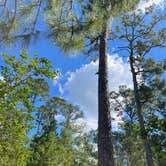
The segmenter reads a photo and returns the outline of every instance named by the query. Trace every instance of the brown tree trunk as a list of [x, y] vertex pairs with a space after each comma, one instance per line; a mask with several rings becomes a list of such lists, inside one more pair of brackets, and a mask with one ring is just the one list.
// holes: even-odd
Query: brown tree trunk
[[109, 94], [108, 81], [108, 74], [107, 55], [107, 29], [108, 28], [104, 27], [100, 37], [99, 59], [99, 67], [98, 90], [98, 166], [114, 166], [113, 150], [112, 137], [111, 117], [110, 110]]
[[153, 164], [152, 151], [148, 141], [148, 136], [145, 128], [144, 121], [142, 113], [142, 107], [139, 97], [138, 88], [137, 75], [135, 71], [134, 64], [134, 58], [131, 54], [130, 56], [130, 66], [132, 74], [134, 90], [135, 101], [137, 110], [137, 114], [139, 122], [140, 128], [141, 137], [143, 141], [144, 146], [146, 154], [146, 158], [147, 164], [149, 166], [153, 166]]

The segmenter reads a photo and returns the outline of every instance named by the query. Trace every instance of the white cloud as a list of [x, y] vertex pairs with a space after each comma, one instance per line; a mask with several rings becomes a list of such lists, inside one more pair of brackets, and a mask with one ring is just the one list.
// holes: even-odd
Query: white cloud
[[64, 93], [64, 89], [63, 89], [61, 84], [58, 84], [58, 88], [61, 95], [65, 94]]
[[141, 11], [145, 12], [145, 9], [151, 6], [155, 6], [154, 5], [157, 7], [162, 8], [164, 7], [165, 0], [141, 0], [139, 4], [138, 3], [138, 8], [136, 9], [143, 10]]
[[54, 119], [59, 123], [63, 122], [65, 119], [66, 118], [62, 115], [58, 114], [54, 116]]
[[[73, 72], [68, 72], [67, 75], [67, 79], [66, 83], [62, 86], [60, 86], [60, 91], [63, 92], [63, 96], [73, 103], [79, 105], [82, 110], [84, 111], [85, 119], [86, 120], [89, 127], [95, 129], [97, 126], [97, 84], [98, 76], [95, 74], [98, 70], [98, 61], [94, 62], [92, 62], [88, 64], [83, 65], [82, 67]], [[108, 60], [109, 72], [109, 84], [110, 90], [118, 90], [119, 85], [127, 85], [132, 88], [131, 81], [131, 77], [129, 69], [129, 65], [122, 60], [118, 55], [111, 55], [113, 56], [109, 56]], [[121, 122], [121, 118], [116, 116], [116, 112], [115, 114], [114, 112], [112, 116], [116, 119], [116, 122], [114, 122], [113, 127], [117, 128], [117, 122]]]
[[4, 81], [4, 77], [0, 75], [0, 80], [3, 81]]

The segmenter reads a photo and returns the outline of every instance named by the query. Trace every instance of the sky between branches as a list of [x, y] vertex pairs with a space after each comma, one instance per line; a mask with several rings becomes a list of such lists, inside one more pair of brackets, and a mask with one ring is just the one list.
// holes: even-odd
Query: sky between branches
[[[96, 129], [97, 125], [97, 75], [94, 74], [98, 71], [98, 61], [92, 63], [89, 59], [85, 59], [84, 54], [76, 57], [64, 57], [60, 49], [53, 45], [53, 43], [47, 39], [40, 39], [36, 45], [30, 44], [29, 51], [32, 55], [36, 52], [38, 52], [40, 56], [46, 57], [52, 61], [55, 68], [59, 68], [62, 72], [62, 74], [57, 83], [50, 83], [51, 87], [51, 95], [59, 95], [65, 98], [71, 102], [77, 105], [84, 111], [85, 117], [86, 118], [82, 120], [87, 123], [89, 128]], [[118, 90], [119, 85], [127, 85], [132, 88], [131, 76], [128, 63], [121, 58], [121, 54], [116, 54], [109, 56], [108, 62], [109, 64], [109, 74], [110, 80], [109, 86], [111, 91], [114, 90]], [[166, 0], [141, 0], [137, 8], [140, 9], [144, 12], [146, 8], [154, 4], [162, 10], [164, 11], [165, 9]], [[117, 130], [117, 125], [120, 121], [121, 124], [121, 117], [117, 117], [115, 112], [112, 116], [116, 119], [113, 123], [113, 128]], [[10, 54], [10, 55], [14, 54], [18, 54], [19, 52], [18, 48], [13, 48], [9, 50], [4, 50], [4, 52]], [[56, 116], [60, 119], [59, 120], [64, 118]]]

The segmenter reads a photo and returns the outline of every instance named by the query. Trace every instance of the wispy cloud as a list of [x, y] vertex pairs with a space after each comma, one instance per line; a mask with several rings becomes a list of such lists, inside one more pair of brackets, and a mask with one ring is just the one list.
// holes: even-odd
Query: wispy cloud
[[151, 6], [155, 6], [160, 8], [164, 8], [164, 6], [166, 1], [164, 0], [141, 0], [137, 8], [138, 9], [143, 11], [144, 13], [146, 9], [147, 8]]
[[0, 80], [4, 81], [4, 77], [0, 75]]

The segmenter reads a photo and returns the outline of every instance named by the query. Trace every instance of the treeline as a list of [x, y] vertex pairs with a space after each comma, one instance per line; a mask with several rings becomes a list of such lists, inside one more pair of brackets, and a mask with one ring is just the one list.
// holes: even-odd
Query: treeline
[[[121, 1], [95, 0], [81, 1], [51, 0], [47, 2], [41, 0], [29, 1], [16, 0], [12, 2], [5, 0], [0, 3], [1, 10], [0, 23], [0, 46], [5, 46], [11, 44], [15, 44], [28, 46], [32, 40], [40, 38], [40, 36], [49, 37], [63, 50], [65, 54], [75, 54], [80, 52], [99, 60], [98, 81], [98, 111], [99, 119], [97, 131], [90, 131], [86, 130], [86, 124], [82, 122], [83, 112], [77, 107], [68, 102], [64, 99], [57, 96], [51, 97], [50, 92], [49, 80], [57, 78], [60, 72], [53, 67], [50, 61], [46, 58], [40, 58], [36, 55], [30, 56], [26, 51], [22, 51], [19, 56], [3, 55], [0, 72], [0, 165], [9, 166], [22, 166], [26, 165], [47, 166], [91, 166], [95, 165], [104, 166], [121, 166], [125, 165], [130, 166], [164, 166], [166, 162], [165, 152], [166, 142], [165, 138], [166, 130], [166, 123], [165, 119], [166, 113], [166, 89], [165, 80], [166, 60], [158, 55], [154, 59], [152, 50], [155, 49], [159, 52], [166, 46], [166, 29], [164, 25], [165, 15], [161, 13], [154, 7], [150, 7], [143, 12], [135, 9], [139, 2], [138, 0], [125, 0]], [[119, 44], [115, 48], [114, 52], [120, 52], [129, 62], [133, 85], [133, 90], [124, 85], [120, 86], [119, 91], [113, 92], [108, 89], [108, 82], [107, 59], [109, 50], [108, 47], [113, 48], [113, 42]], [[111, 112], [117, 111], [119, 115], [123, 117], [123, 122], [117, 131], [112, 131], [112, 123]], [[37, 29], [38, 23], [43, 21], [43, 16], [47, 26], [47, 34]]]
[[[19, 57], [13, 56], [3, 55], [4, 63], [1, 67], [0, 92], [1, 99], [0, 102], [1, 110], [0, 137], [0, 165], [38, 165], [61, 165], [68, 166], [75, 165], [88, 166], [97, 164], [97, 131], [89, 131], [85, 130], [86, 124], [81, 121], [83, 117], [83, 112], [77, 107], [67, 102], [66, 100], [59, 97], [49, 97], [50, 90], [47, 78], [52, 79], [58, 76], [59, 72], [54, 70], [50, 61], [45, 58], [40, 58], [36, 55], [32, 57], [25, 52], [22, 52]], [[118, 92], [110, 92], [111, 107], [113, 111], [117, 111], [120, 117], [123, 113], [123, 121], [118, 130], [113, 132], [113, 139], [115, 163], [120, 166], [126, 164], [129, 166], [136, 165], [146, 165], [146, 156], [142, 136], [148, 135], [148, 140], [152, 151], [153, 159], [156, 165], [165, 166], [165, 106], [166, 88], [163, 73], [166, 67], [165, 61], [157, 62], [151, 58], [142, 60], [141, 61], [141, 70], [143, 69], [142, 63], [146, 72], [141, 75], [139, 87], [139, 94], [143, 111], [142, 114], [145, 120], [145, 131], [140, 128], [135, 101], [134, 90], [126, 87], [128, 86], [121, 86]], [[140, 63], [136, 63], [139, 67]]]

